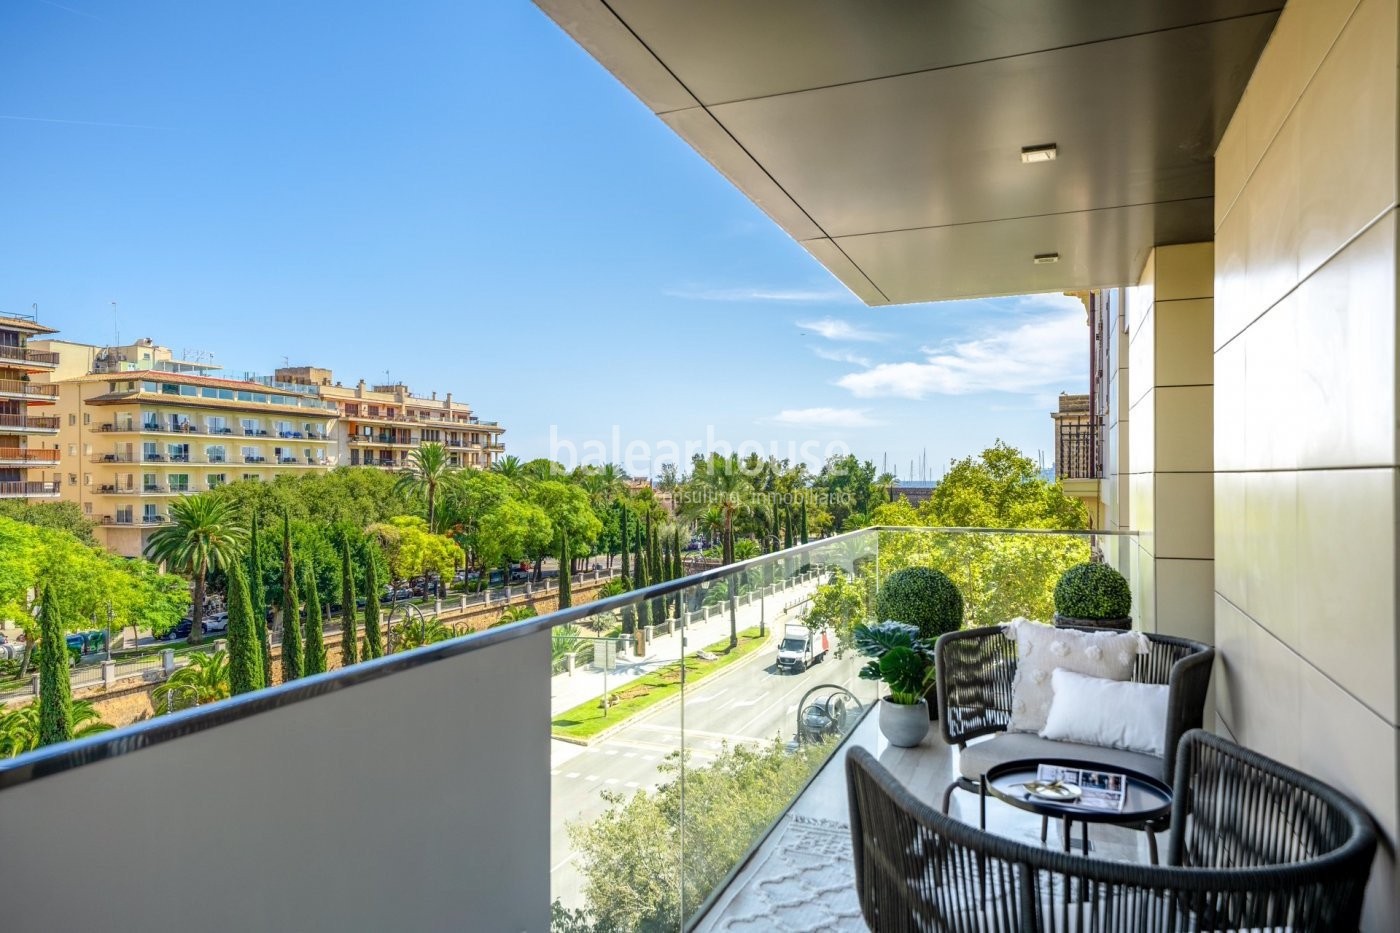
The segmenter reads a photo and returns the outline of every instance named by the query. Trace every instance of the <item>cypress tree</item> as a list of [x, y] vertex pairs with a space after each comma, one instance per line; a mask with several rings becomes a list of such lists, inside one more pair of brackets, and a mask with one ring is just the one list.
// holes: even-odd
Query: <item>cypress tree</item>
[[805, 497], [801, 503], [800, 522], [800, 539], [802, 544], [808, 544], [808, 534], [807, 505]]
[[559, 566], [558, 609], [568, 608], [572, 605], [571, 598], [571, 573], [569, 553], [569, 542], [567, 530], [561, 528], [561, 545], [558, 558]]
[[347, 533], [342, 542], [342, 565], [341, 569], [342, 639], [341, 644], [342, 666], [347, 667], [358, 662], [358, 634], [356, 622], [356, 598], [349, 537]]
[[314, 563], [309, 561], [304, 571], [305, 580], [306, 618], [304, 629], [303, 672], [307, 676], [326, 671], [326, 660], [323, 639], [321, 605], [316, 583]]
[[264, 683], [261, 650], [253, 615], [253, 608], [246, 574], [241, 563], [235, 561], [229, 566], [228, 581], [228, 623], [226, 635], [228, 642], [230, 691], [232, 695], [251, 692], [262, 688]]
[[256, 637], [260, 647], [260, 655], [262, 682], [264, 686], [270, 685], [272, 676], [271, 649], [270, 637], [267, 624], [267, 606], [266, 593], [261, 572], [261, 558], [258, 515], [255, 510], [252, 515], [250, 530], [248, 580], [251, 610], [255, 627]]
[[[629, 564], [630, 558], [631, 544], [629, 534], [629, 520], [628, 511], [623, 503], [619, 501], [618, 506], [621, 518], [621, 581], [624, 592], [629, 591], [633, 588]], [[629, 605], [621, 609], [622, 629], [624, 634], [633, 634], [635, 630], [635, 617], [634, 608]]]
[[283, 683], [302, 677], [303, 671], [303, 657], [300, 624], [300, 611], [297, 594], [298, 584], [293, 563], [288, 516], [284, 511], [283, 562], [282, 575], [282, 645], [281, 662]]
[[789, 506], [785, 504], [783, 509], [784, 527], [784, 549], [790, 549], [793, 547], [793, 523], [791, 510]]
[[[653, 524], [649, 514], [647, 523], [648, 545], [649, 577], [653, 584], [664, 582], [665, 576], [663, 571], [657, 530]], [[652, 600], [651, 617], [653, 624], [659, 625], [663, 623], [666, 616], [665, 601], [662, 597]]]
[[[681, 542], [679, 526], [673, 529], [671, 580], [679, 579], [684, 576], [681, 560]], [[675, 595], [675, 616], [678, 620], [682, 617], [684, 592], [679, 590]]]
[[48, 745], [72, 739], [71, 692], [67, 645], [64, 636], [61, 614], [50, 585], [45, 584], [41, 593], [39, 608], [40, 641], [38, 651], [40, 682], [39, 709], [39, 745]]
[[370, 546], [367, 542], [364, 551], [366, 599], [364, 614], [365, 644], [365, 657], [370, 659], [381, 657], [383, 653], [383, 647], [379, 621], [379, 590], [376, 573], [376, 568]]
[[[643, 589], [650, 585], [643, 549], [643, 542], [640, 534], [636, 543], [635, 562], [636, 578], [636, 589]], [[643, 600], [637, 604], [637, 629], [643, 629], [651, 623], [648, 601]]]

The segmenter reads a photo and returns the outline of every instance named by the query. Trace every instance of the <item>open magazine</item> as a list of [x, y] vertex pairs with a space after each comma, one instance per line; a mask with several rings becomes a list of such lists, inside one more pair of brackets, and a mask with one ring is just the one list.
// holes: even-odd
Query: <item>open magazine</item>
[[1117, 812], [1123, 809], [1126, 793], [1126, 777], [1121, 774], [1053, 765], [1041, 764], [1037, 770], [1037, 781], [1042, 784], [1057, 782], [1079, 788], [1080, 794], [1077, 805], [1092, 809]]

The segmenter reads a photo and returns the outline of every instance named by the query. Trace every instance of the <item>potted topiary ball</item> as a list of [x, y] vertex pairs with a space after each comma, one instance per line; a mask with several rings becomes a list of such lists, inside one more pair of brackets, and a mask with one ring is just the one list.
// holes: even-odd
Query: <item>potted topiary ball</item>
[[1116, 569], [1104, 563], [1086, 562], [1074, 566], [1065, 571], [1057, 582], [1054, 592], [1055, 618], [1056, 625], [1126, 630], [1131, 628], [1132, 621], [1130, 616], [1132, 596], [1128, 582]]
[[[947, 575], [930, 567], [915, 566], [899, 570], [890, 575], [879, 589], [876, 600], [877, 619], [901, 622], [915, 627], [921, 640], [932, 647], [940, 635], [959, 630], [963, 623], [963, 599], [957, 587]], [[930, 701], [927, 705], [929, 717], [933, 718], [937, 712], [931, 685], [927, 692]]]

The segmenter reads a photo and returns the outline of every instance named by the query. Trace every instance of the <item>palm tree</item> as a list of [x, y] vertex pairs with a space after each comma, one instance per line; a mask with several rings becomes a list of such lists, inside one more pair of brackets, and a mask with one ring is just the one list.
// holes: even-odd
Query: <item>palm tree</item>
[[723, 519], [723, 564], [731, 564], [734, 560], [734, 523], [736, 516], [748, 509], [752, 487], [742, 468], [737, 453], [726, 459], [716, 454], [708, 461], [697, 463], [696, 476], [708, 502], [719, 509]]
[[518, 489], [523, 487], [527, 481], [523, 462], [516, 455], [506, 455], [492, 462], [490, 470], [505, 477]]
[[227, 652], [220, 652], [195, 654], [190, 657], [190, 663], [176, 671], [152, 691], [152, 703], [158, 712], [163, 709], [174, 711], [214, 702], [231, 696], [229, 658]]
[[194, 578], [194, 594], [189, 644], [197, 644], [201, 640], [206, 576], [212, 570], [225, 569], [240, 559], [248, 538], [248, 532], [241, 522], [235, 502], [230, 498], [203, 494], [175, 499], [169, 507], [170, 521], [153, 533], [145, 549], [146, 556], [165, 563], [172, 570]]
[[432, 532], [436, 532], [436, 497], [439, 486], [454, 472], [445, 446], [434, 441], [422, 444], [408, 455], [406, 467], [396, 482], [395, 491], [415, 497], [426, 495], [428, 528]]
[[[0, 716], [0, 758], [11, 758], [40, 747], [40, 705], [36, 702], [13, 710]], [[68, 720], [75, 739], [110, 730], [114, 727], [102, 721], [91, 701], [78, 699], [71, 704]]]

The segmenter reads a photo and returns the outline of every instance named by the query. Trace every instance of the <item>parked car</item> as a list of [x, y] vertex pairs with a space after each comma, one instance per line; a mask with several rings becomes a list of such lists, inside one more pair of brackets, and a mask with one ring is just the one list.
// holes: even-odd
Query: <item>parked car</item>
[[225, 612], [218, 612], [202, 621], [202, 631], [205, 633], [224, 632], [228, 629], [228, 614]]
[[192, 629], [193, 621], [188, 617], [183, 619], [173, 628], [163, 635], [159, 636], [159, 640], [168, 641], [183, 639], [188, 637]]

